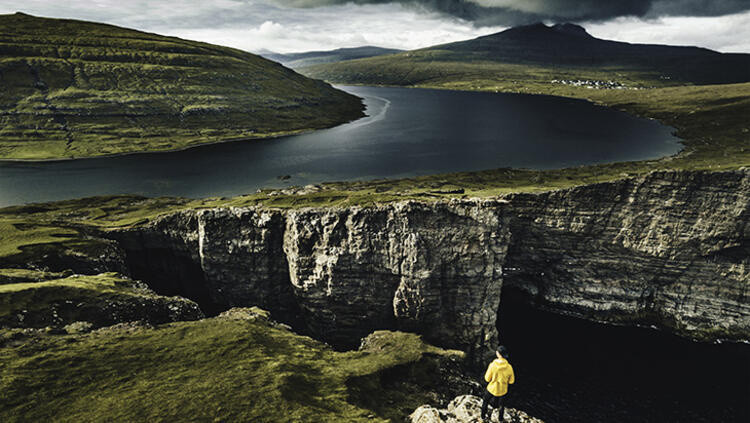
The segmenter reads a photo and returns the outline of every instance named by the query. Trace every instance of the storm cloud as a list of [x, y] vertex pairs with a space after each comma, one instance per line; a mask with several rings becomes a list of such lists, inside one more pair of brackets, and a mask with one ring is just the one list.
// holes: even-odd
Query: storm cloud
[[33, 15], [91, 20], [168, 35], [226, 45], [250, 51], [270, 50], [282, 53], [368, 45], [405, 49], [412, 49], [468, 39], [500, 31], [514, 25], [539, 21], [572, 21], [581, 23], [596, 37], [623, 41], [665, 44], [696, 45], [726, 52], [750, 52], [750, 0], [350, 0], [26, 0], [19, 2], [0, 1], [0, 13], [26, 12]]
[[478, 25], [495, 25], [510, 26], [541, 21], [565, 22], [604, 21], [622, 17], [654, 18], [672, 16], [686, 16], [695, 17], [728, 15], [750, 10], [750, 0], [616, 0], [612, 1], [592, 0], [273, 0], [279, 4], [287, 7], [304, 8], [311, 8], [344, 4], [376, 4], [399, 3], [413, 8], [436, 12], [474, 22]]

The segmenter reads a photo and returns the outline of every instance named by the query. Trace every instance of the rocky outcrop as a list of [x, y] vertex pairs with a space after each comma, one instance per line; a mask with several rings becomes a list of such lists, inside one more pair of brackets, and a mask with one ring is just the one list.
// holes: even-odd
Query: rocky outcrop
[[371, 207], [315, 208], [282, 211], [257, 208], [224, 208], [178, 212], [142, 227], [111, 233], [123, 249], [135, 277], [147, 281], [159, 293], [184, 295], [219, 308], [255, 305], [271, 310], [278, 320], [299, 322], [307, 332], [341, 346], [355, 346], [356, 340], [377, 328], [416, 330], [433, 343], [478, 353], [497, 340], [496, 321], [503, 284], [526, 293], [529, 300], [551, 310], [606, 322], [657, 326], [700, 339], [750, 340], [750, 170], [722, 172], [655, 172], [646, 176], [537, 194], [515, 194], [492, 200], [467, 199], [425, 203], [411, 201]]
[[400, 203], [375, 208], [313, 209], [288, 212], [283, 251], [289, 262], [290, 280], [305, 317], [315, 333], [327, 334], [336, 342], [350, 342], [375, 329], [393, 327], [421, 332], [429, 339], [439, 340], [443, 346], [465, 348], [477, 347], [495, 339], [496, 310], [499, 304], [502, 278], [502, 260], [507, 251], [509, 232], [499, 213], [499, 203], [495, 201], [424, 204], [412, 202]]
[[187, 298], [159, 296], [142, 283], [113, 273], [88, 276], [74, 275], [65, 278], [29, 283], [5, 284], [0, 286], [0, 328], [65, 328], [68, 332], [108, 326], [123, 322], [142, 321], [154, 324], [199, 319], [204, 316], [197, 304]]
[[[475, 423], [482, 422], [481, 413], [482, 399], [472, 395], [461, 395], [450, 402], [446, 409], [438, 409], [429, 405], [424, 405], [420, 407], [411, 414], [409, 418], [411, 423]], [[503, 422], [518, 423], [543, 423], [542, 420], [532, 417], [521, 411], [506, 407], [504, 410]], [[490, 422], [499, 422], [499, 410], [492, 410]]]

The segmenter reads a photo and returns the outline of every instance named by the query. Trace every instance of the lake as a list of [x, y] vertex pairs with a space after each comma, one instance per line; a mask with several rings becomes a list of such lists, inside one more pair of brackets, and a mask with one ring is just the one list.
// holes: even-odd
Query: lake
[[652, 159], [677, 153], [682, 147], [670, 128], [651, 120], [643, 119], [583, 101], [558, 97], [379, 87], [338, 87], [365, 99], [368, 117], [330, 129], [275, 139], [241, 141], [204, 146], [178, 152], [138, 154], [125, 156], [36, 163], [0, 162], [0, 206], [112, 194], [137, 194], [149, 196], [182, 196], [189, 197], [228, 196], [252, 193], [261, 188], [274, 188], [334, 181], [408, 177], [422, 175], [509, 167], [547, 169], [612, 162]]

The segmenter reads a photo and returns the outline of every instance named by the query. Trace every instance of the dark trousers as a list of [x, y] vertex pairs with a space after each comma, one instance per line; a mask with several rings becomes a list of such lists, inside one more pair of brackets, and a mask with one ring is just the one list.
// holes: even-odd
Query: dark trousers
[[481, 414], [483, 420], [488, 420], [491, 418], [491, 414], [488, 413], [488, 406], [491, 405], [495, 408], [499, 409], [499, 421], [503, 423], [504, 417], [504, 396], [497, 397], [490, 393], [489, 391], [485, 390], [484, 393]]

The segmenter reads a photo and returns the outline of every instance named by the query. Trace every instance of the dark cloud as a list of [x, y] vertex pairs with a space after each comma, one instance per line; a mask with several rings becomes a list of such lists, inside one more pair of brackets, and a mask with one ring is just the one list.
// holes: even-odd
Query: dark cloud
[[750, 0], [274, 0], [279, 4], [291, 7], [307, 8], [343, 4], [371, 4], [400, 3], [408, 6], [441, 13], [472, 21], [479, 25], [496, 25], [509, 26], [540, 21], [602, 21], [625, 16], [652, 18], [666, 16], [721, 16], [750, 10]]
[[656, 16], [720, 16], [737, 13], [750, 10], [750, 0], [655, 0], [649, 14]]

